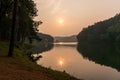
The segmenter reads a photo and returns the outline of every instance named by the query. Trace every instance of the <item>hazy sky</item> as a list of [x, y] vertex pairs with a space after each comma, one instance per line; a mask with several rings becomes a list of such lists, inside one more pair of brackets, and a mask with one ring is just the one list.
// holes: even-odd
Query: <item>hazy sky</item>
[[43, 22], [43, 24], [39, 26], [39, 28], [40, 32], [49, 34], [53, 36], [66, 36], [76, 34], [78, 34], [84, 27], [88, 27], [87, 26], [95, 23], [96, 22], [104, 20], [109, 18], [117, 14], [118, 13], [120, 13], [120, 0], [34, 0], [37, 5], [38, 11], [38, 17], [35, 18], [38, 20], [44, 21]]

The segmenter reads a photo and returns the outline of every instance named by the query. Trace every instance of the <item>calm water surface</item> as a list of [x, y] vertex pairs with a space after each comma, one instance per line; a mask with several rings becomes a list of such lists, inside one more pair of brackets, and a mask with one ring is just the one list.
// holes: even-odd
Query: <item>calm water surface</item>
[[43, 56], [43, 58], [41, 58], [36, 62], [39, 64], [43, 66], [52, 68], [53, 69], [61, 71], [65, 71], [70, 74], [78, 78], [88, 80], [120, 80], [120, 72], [119, 72], [115, 69], [107, 66], [101, 65], [87, 59], [88, 58], [83, 58], [83, 56], [77, 51], [76, 47], [77, 47], [76, 43], [68, 44], [70, 43], [55, 43], [54, 49], [53, 47], [50, 51], [49, 51], [41, 53], [39, 54]]

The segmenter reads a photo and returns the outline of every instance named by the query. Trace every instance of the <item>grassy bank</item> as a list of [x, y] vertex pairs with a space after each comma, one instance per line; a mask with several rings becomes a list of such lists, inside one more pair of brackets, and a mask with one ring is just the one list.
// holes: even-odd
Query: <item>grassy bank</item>
[[24, 45], [20, 45], [22, 46], [17, 45], [15, 48], [15, 52], [14, 57], [11, 58], [7, 57], [8, 49], [8, 41], [0, 41], [0, 80], [80, 80], [76, 78], [69, 75], [69, 74], [62, 72], [57, 71], [47, 68], [40, 66], [35, 63], [30, 61], [24, 53], [25, 53], [25, 49], [26, 50], [32, 46], [26, 44]]

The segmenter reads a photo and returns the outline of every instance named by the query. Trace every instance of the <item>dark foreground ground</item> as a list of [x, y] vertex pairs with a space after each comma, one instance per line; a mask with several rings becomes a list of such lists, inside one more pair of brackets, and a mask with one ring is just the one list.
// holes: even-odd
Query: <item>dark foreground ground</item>
[[50, 68], [45, 68], [41, 66], [39, 66], [35, 63], [30, 61], [26, 56], [27, 55], [22, 54], [25, 52], [23, 52], [23, 48], [19, 49], [21, 48], [15, 48], [15, 53], [14, 57], [11, 58], [7, 57], [8, 47], [8, 42], [2, 41], [0, 41], [0, 80], [80, 80], [76, 78], [71, 76], [70, 75], [66, 73], [53, 70], [49, 69]]

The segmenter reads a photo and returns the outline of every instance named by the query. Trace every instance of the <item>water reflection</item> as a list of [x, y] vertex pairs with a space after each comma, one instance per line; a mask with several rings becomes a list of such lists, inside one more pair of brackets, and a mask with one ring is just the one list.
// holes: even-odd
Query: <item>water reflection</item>
[[49, 43], [44, 42], [40, 42], [39, 44], [31, 49], [32, 52], [38, 54], [43, 52], [48, 51], [52, 49], [54, 45]]
[[43, 52], [44, 52], [48, 51], [52, 49], [54, 45], [47, 42], [40, 42], [39, 44], [28, 51], [27, 50], [27, 54], [30, 59], [30, 60], [35, 61], [36, 61], [43, 57], [41, 54]]
[[[114, 68], [116, 67], [110, 68], [112, 67], [106, 67], [109, 66], [107, 64], [113, 63], [108, 60], [113, 61], [114, 64], [113, 65], [114, 67], [117, 63], [117, 67], [118, 67], [119, 62], [119, 58], [118, 61], [118, 63], [113, 60], [115, 58], [110, 58], [108, 57], [113, 57], [114, 54], [113, 54], [110, 56], [107, 55], [109, 54], [103, 54], [103, 52], [113, 53], [115, 48], [116, 49], [117, 49], [119, 53], [119, 47], [113, 48], [109, 48], [109, 45], [108, 47], [104, 46], [99, 47], [99, 46], [82, 45], [82, 44], [77, 47], [77, 45], [75, 44], [71, 44], [65, 43], [66, 44], [61, 43], [63, 44], [55, 44], [54, 47], [50, 45], [42, 44], [37, 47], [31, 50], [36, 51], [37, 54], [34, 54], [35, 58], [39, 57], [37, 56], [41, 56], [44, 57], [37, 60], [37, 64], [39, 64], [45, 67], [47, 67], [64, 72], [70, 73], [69, 74], [81, 79], [88, 80], [120, 80], [120, 73], [117, 71], [116, 70], [117, 68], [115, 70]], [[101, 66], [100, 64], [105, 65], [107, 65], [108, 66]], [[107, 51], [109, 50], [105, 50], [108, 49], [112, 50], [111, 51]], [[115, 54], [116, 55], [115, 59], [116, 57], [119, 55]], [[78, 48], [78, 51], [75, 49]], [[98, 54], [96, 53], [94, 52], [98, 52]], [[103, 48], [104, 49], [101, 49], [99, 48]], [[101, 56], [105, 55], [104, 56], [104, 57]], [[99, 64], [95, 64], [98, 63], [100, 63]], [[91, 55], [92, 54], [94, 55]], [[86, 58], [88, 59], [85, 59]], [[105, 58], [107, 59], [104, 59]]]
[[65, 61], [63, 60], [65, 59], [61, 58], [58, 60], [58, 64], [62, 67], [63, 66]]
[[88, 59], [93, 61], [102, 65], [109, 66], [118, 70], [119, 72], [120, 70], [120, 46], [118, 45], [112, 45], [98, 44], [81, 44], [83, 43], [79, 44], [77, 48], [80, 53], [81, 53], [84, 58], [88, 58]]
[[[85, 59], [85, 56], [81, 53], [76, 50], [77, 45], [63, 45], [59, 44], [61, 45], [55, 45], [50, 51], [44, 52], [41, 54], [40, 52], [41, 57], [42, 56], [44, 57], [40, 59], [37, 61], [37, 64], [47, 67], [49, 67], [56, 70], [63, 71], [64, 71], [76, 77], [81, 78], [85, 80], [119, 80], [120, 78], [120, 73], [113, 68], [111, 68], [106, 66], [102, 66], [98, 64], [96, 64], [94, 60], [90, 59], [91, 60]], [[83, 45], [83, 47], [78, 46], [80, 48], [82, 48], [82, 52], [85, 50], [86, 52], [86, 46]], [[94, 46], [93, 49], [94, 47], [93, 51], [97, 51], [99, 50], [95, 50]], [[77, 50], [81, 51], [81, 49], [79, 49]], [[87, 53], [86, 56], [87, 56], [86, 58], [88, 58]], [[102, 60], [105, 62], [107, 61]], [[89, 56], [91, 54], [90, 52]], [[98, 58], [100, 57], [101, 58], [99, 55]], [[102, 57], [102, 54], [101, 55]]]

